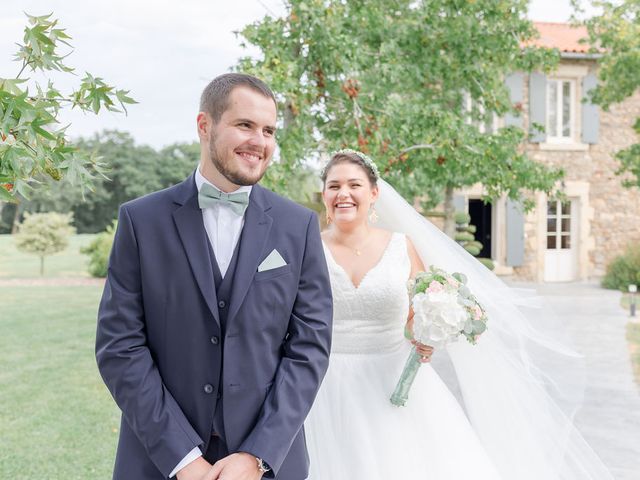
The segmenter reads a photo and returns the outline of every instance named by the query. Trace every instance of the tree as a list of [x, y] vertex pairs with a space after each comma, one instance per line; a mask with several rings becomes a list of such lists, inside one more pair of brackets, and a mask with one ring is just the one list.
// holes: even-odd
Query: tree
[[21, 251], [38, 255], [40, 258], [40, 274], [44, 275], [44, 260], [46, 256], [62, 251], [68, 246], [70, 236], [75, 233], [75, 229], [71, 226], [72, 214], [61, 214], [53, 212], [48, 213], [32, 214], [25, 214], [24, 220], [19, 226], [18, 232], [15, 236], [16, 247]]
[[[493, 199], [505, 193], [512, 198], [521, 198], [523, 189], [551, 191], [561, 172], [529, 160], [520, 148], [526, 134], [517, 127], [504, 128], [492, 134], [482, 134], [476, 125], [509, 113], [518, 114], [517, 107], [512, 105], [504, 82], [505, 76], [513, 71], [550, 70], [557, 64], [557, 52], [522, 45], [537, 35], [534, 26], [526, 18], [528, 1], [524, 0], [369, 0], [333, 0], [321, 1], [287, 0], [284, 18], [267, 17], [243, 29], [241, 34], [247, 44], [257, 46], [262, 52], [261, 59], [244, 58], [237, 67], [265, 79], [277, 93], [282, 126], [279, 134], [280, 162], [267, 172], [267, 182], [284, 183], [302, 160], [343, 147], [357, 148], [372, 156], [389, 181], [408, 198], [427, 196], [427, 207], [445, 201], [448, 231], [453, 229], [453, 190], [480, 182], [484, 185], [487, 199]], [[471, 98], [471, 109], [463, 107], [466, 94]]]
[[[592, 94], [592, 101], [606, 110], [636, 93], [640, 87], [640, 0], [595, 0], [591, 2], [594, 7], [600, 10], [600, 14], [584, 21], [589, 34], [588, 43], [592, 45], [591, 52], [603, 54], [599, 61], [599, 84]], [[616, 158], [621, 162], [616, 174], [624, 176], [622, 182], [625, 187], [640, 186], [640, 143], [636, 143], [616, 153]], [[640, 117], [638, 117], [633, 126], [636, 133], [640, 135]], [[579, 10], [579, 2], [573, 0], [574, 7]]]
[[67, 138], [66, 127], [59, 127], [57, 118], [60, 111], [65, 108], [78, 108], [83, 111], [97, 114], [102, 108], [115, 112], [126, 111], [126, 104], [135, 103], [126, 90], [117, 89], [107, 84], [100, 78], [88, 73], [81, 80], [78, 89], [71, 93], [65, 94], [56, 89], [50, 80], [45, 87], [37, 83], [29, 90], [29, 78], [22, 78], [24, 71], [37, 72], [57, 71], [71, 75], [75, 70], [64, 63], [70, 52], [61, 53], [60, 48], [69, 47], [71, 38], [51, 15], [41, 16], [27, 15], [29, 25], [25, 27], [23, 44], [19, 44], [16, 60], [22, 66], [14, 78], [0, 79], [0, 201], [15, 201], [17, 193], [26, 197], [34, 179], [39, 175], [45, 175], [57, 181], [64, 177], [88, 187], [95, 174], [101, 172], [99, 162], [76, 148]]
[[107, 130], [94, 134], [91, 138], [77, 139], [76, 146], [87, 155], [97, 157], [103, 166], [104, 175], [94, 179], [93, 194], [89, 196], [82, 195], [81, 187], [64, 178], [59, 181], [42, 177], [40, 187], [30, 193], [29, 199], [21, 199], [18, 211], [14, 213], [14, 217], [19, 217], [22, 212], [44, 212], [48, 211], [69, 212], [74, 213], [74, 223], [80, 233], [96, 233], [104, 230], [116, 216], [119, 205], [129, 200], [175, 184], [181, 181], [195, 169], [199, 159], [200, 149], [197, 143], [188, 144], [180, 143], [167, 146], [159, 152], [147, 145], [137, 145], [130, 133], [113, 130]]
[[73, 209], [76, 226], [83, 231], [98, 232], [105, 229], [117, 215], [118, 207], [125, 202], [160, 189], [169, 187], [181, 181], [195, 169], [198, 163], [200, 151], [198, 144], [175, 144], [165, 147], [160, 153], [146, 145], [136, 145], [130, 133], [107, 130], [90, 138], [79, 141], [78, 146], [98, 157], [105, 166], [107, 178], [97, 179], [95, 193], [83, 201], [75, 204]]

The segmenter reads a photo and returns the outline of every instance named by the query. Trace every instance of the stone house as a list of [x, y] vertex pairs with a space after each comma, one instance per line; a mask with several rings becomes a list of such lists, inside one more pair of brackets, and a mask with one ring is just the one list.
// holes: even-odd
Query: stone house
[[[524, 215], [517, 203], [504, 198], [487, 205], [482, 203], [482, 186], [478, 185], [456, 192], [456, 209], [468, 211], [477, 229], [476, 238], [484, 244], [483, 256], [492, 258], [496, 266], [496, 273], [530, 281], [562, 281], [583, 280], [603, 276], [609, 262], [632, 242], [640, 242], [640, 190], [622, 188], [620, 177], [615, 175], [617, 164], [614, 154], [639, 140], [631, 127], [640, 113], [640, 93], [627, 99], [606, 112], [584, 100], [587, 92], [597, 84], [598, 55], [588, 54], [589, 47], [578, 42], [587, 35], [585, 29], [557, 23], [535, 23], [541, 35], [536, 44], [558, 48], [561, 53], [561, 60], [556, 71], [548, 75], [515, 73], [506, 79], [512, 102], [521, 105], [522, 115], [497, 120], [497, 126], [515, 124], [528, 129], [534, 134], [523, 148], [533, 160], [564, 168], [564, 180], [559, 187], [566, 197], [566, 202], [560, 202], [539, 193], [535, 197], [535, 209]], [[533, 124], [544, 125], [544, 133], [532, 129]]]

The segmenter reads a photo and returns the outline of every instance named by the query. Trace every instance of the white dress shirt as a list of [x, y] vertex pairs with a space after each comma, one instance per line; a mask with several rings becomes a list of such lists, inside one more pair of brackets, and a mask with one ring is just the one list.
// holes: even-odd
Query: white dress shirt
[[[216, 258], [220, 272], [223, 278], [227, 271], [240, 236], [244, 223], [244, 216], [237, 215], [229, 205], [223, 202], [217, 202], [214, 206], [202, 209], [203, 220], [205, 229], [211, 246]], [[170, 474], [170, 478], [174, 478], [177, 472], [201, 456], [202, 452], [199, 447], [196, 447], [186, 455]], [[195, 170], [195, 181], [198, 192], [203, 184], [207, 183], [219, 191], [220, 189], [207, 180], [201, 173], [199, 167]], [[252, 186], [241, 186], [232, 193], [247, 192], [250, 197]]]
[[[214, 206], [202, 209], [204, 226], [214, 253], [221, 273], [223, 278], [228, 268], [244, 224], [244, 216], [237, 215], [229, 205], [223, 202], [217, 202]], [[203, 176], [198, 168], [195, 173], [195, 180], [198, 192], [204, 183], [211, 185], [215, 189], [220, 190]], [[237, 193], [246, 192], [250, 197], [252, 186], [241, 186], [232, 193]]]

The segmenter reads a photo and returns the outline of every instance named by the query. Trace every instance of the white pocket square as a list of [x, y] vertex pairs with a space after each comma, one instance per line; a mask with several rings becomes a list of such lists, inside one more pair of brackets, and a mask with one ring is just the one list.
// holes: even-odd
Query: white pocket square
[[260, 264], [258, 267], [258, 272], [261, 272], [281, 267], [287, 265], [285, 261], [278, 251], [275, 248]]

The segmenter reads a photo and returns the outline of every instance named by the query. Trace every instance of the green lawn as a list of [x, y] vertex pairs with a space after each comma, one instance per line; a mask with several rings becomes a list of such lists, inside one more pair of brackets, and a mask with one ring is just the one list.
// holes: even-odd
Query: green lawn
[[[87, 263], [88, 257], [79, 253], [79, 249], [89, 243], [96, 236], [92, 234], [72, 235], [68, 248], [64, 251], [45, 258], [45, 270], [44, 277], [89, 277], [87, 270]], [[18, 278], [39, 277], [40, 260], [38, 256], [20, 252], [16, 249], [13, 236], [4, 234], [0, 236], [0, 278]]]
[[[119, 426], [119, 411], [103, 383], [97, 370], [94, 354], [96, 316], [102, 285], [90, 283], [74, 286], [62, 283], [69, 277], [90, 277], [86, 271], [87, 257], [78, 250], [90, 242], [94, 235], [74, 235], [67, 250], [46, 258], [44, 276], [50, 280], [44, 286], [30, 280], [39, 280], [39, 257], [18, 252], [11, 235], [0, 235], [0, 477], [25, 480], [44, 479], [59, 480], [107, 480], [111, 478]], [[25, 280], [15, 285], [6, 284], [9, 279]], [[62, 279], [60, 285], [56, 285], [56, 278]]]
[[[96, 480], [110, 480], [119, 426], [119, 411], [102, 382], [95, 363], [94, 352], [96, 313], [102, 287], [90, 286], [0, 286], [0, 477], [11, 479], [61, 479]], [[81, 263], [76, 257], [70, 264], [74, 270]], [[57, 268], [59, 275], [72, 269]], [[14, 271], [19, 267], [9, 263], [9, 270]], [[6, 240], [2, 245], [6, 249]]]

